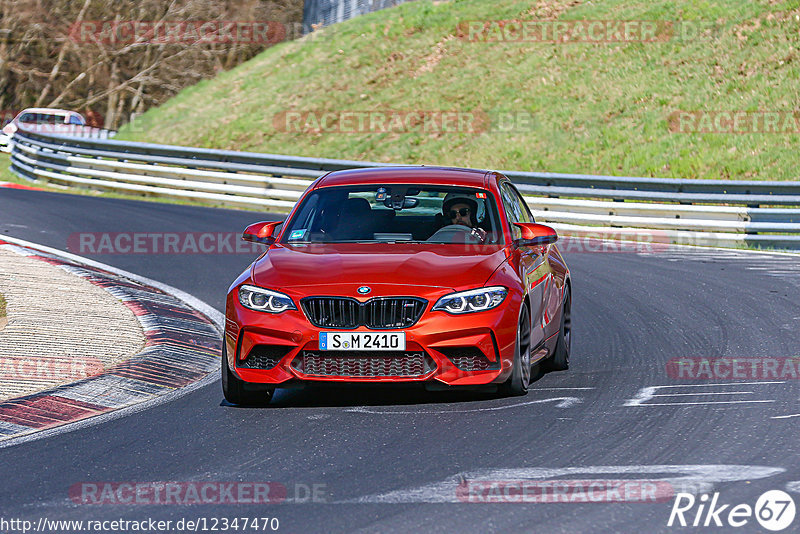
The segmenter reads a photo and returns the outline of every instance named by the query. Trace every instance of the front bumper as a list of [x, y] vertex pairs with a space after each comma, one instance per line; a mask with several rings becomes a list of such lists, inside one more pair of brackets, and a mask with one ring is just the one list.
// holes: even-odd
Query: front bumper
[[[491, 310], [462, 315], [451, 315], [442, 311], [430, 311], [436, 299], [430, 299], [419, 321], [411, 327], [402, 329], [406, 336], [406, 351], [396, 353], [356, 351], [319, 351], [319, 332], [336, 330], [313, 327], [301, 309], [272, 314], [253, 311], [241, 306], [234, 291], [227, 296], [225, 340], [229, 366], [245, 382], [279, 385], [289, 381], [327, 382], [406, 383], [434, 381], [450, 385], [477, 385], [505, 381], [510, 374], [514, 354], [521, 296], [510, 292], [501, 305]], [[401, 330], [371, 330], [362, 326], [346, 331], [367, 332], [389, 332]]]

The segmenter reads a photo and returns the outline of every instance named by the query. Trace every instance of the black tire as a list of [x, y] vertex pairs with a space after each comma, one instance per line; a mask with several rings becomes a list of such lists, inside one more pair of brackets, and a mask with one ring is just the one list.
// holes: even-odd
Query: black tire
[[531, 376], [530, 334], [531, 330], [529, 313], [527, 307], [523, 304], [517, 331], [517, 340], [515, 346], [515, 352], [512, 373], [506, 382], [501, 385], [500, 391], [504, 394], [512, 396], [522, 396], [527, 394]]
[[548, 370], [553, 371], [560, 371], [569, 369], [569, 359], [571, 348], [571, 294], [568, 289], [566, 294], [562, 310], [561, 323], [555, 350], [552, 357], [548, 361]]
[[221, 378], [223, 393], [226, 400], [231, 403], [241, 405], [249, 405], [254, 406], [265, 405], [269, 403], [275, 388], [258, 384], [250, 384], [243, 381], [236, 376], [229, 368], [225, 344], [223, 341], [223, 349], [221, 365]]

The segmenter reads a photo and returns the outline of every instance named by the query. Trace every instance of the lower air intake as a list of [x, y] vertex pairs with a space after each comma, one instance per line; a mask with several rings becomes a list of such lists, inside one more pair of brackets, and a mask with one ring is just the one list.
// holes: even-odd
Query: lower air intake
[[298, 357], [293, 361], [292, 366], [300, 372], [306, 375], [340, 377], [421, 377], [435, 369], [435, 363], [424, 351], [389, 351], [377, 353], [371, 352], [345, 351], [302, 351]]
[[256, 345], [249, 352], [247, 358], [243, 361], [238, 363], [238, 367], [242, 368], [259, 369], [265, 370], [274, 368], [285, 355], [288, 354], [292, 347], [275, 345]]
[[475, 371], [496, 370], [500, 369], [499, 361], [493, 362], [488, 359], [480, 350], [475, 347], [451, 347], [447, 348], [436, 348], [441, 352], [460, 370], [470, 372]]

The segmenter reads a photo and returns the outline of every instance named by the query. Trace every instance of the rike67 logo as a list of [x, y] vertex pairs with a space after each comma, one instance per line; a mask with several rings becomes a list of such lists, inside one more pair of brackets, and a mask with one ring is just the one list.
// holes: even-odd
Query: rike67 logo
[[772, 490], [764, 493], [757, 500], [754, 507], [744, 503], [734, 505], [728, 504], [719, 504], [719, 493], [715, 492], [710, 498], [708, 494], [703, 494], [698, 498], [691, 494], [682, 492], [677, 494], [671, 511], [667, 526], [696, 527], [700, 526], [707, 527], [711, 526], [736, 528], [748, 525], [754, 517], [762, 528], [772, 531], [782, 531], [791, 525], [796, 515], [796, 506], [791, 496], [782, 490]]

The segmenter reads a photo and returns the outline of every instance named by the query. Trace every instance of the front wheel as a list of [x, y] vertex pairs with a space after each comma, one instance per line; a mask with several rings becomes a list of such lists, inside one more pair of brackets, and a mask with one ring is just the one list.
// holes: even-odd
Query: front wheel
[[271, 399], [275, 388], [258, 384], [250, 384], [243, 381], [236, 376], [229, 368], [225, 342], [223, 342], [223, 348], [221, 366], [221, 378], [223, 393], [226, 400], [231, 403], [241, 405], [266, 405]]
[[513, 396], [521, 396], [527, 394], [531, 376], [530, 341], [531, 326], [527, 307], [523, 305], [517, 332], [517, 340], [515, 346], [515, 352], [511, 376], [501, 387], [501, 391], [505, 394]]

